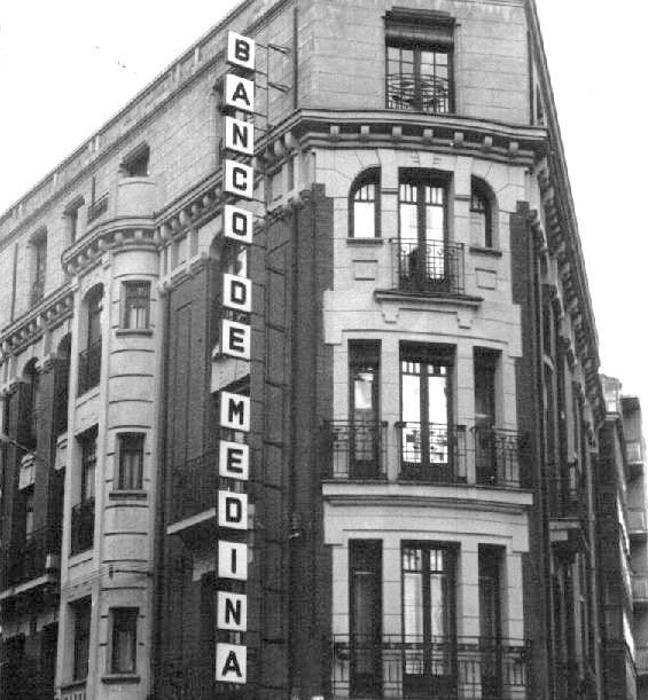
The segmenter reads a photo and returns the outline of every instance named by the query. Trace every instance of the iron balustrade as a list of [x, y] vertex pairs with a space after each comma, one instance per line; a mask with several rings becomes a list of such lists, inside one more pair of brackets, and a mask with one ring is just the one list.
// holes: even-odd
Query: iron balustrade
[[88, 206], [87, 215], [87, 223], [89, 224], [98, 218], [105, 213], [108, 209], [108, 195], [105, 195]]
[[325, 423], [326, 447], [325, 457], [326, 461], [325, 478], [340, 479], [347, 479], [378, 480], [386, 478], [385, 455], [386, 447], [387, 423], [349, 421], [338, 420]]
[[399, 434], [400, 470], [399, 479], [427, 482], [466, 483], [467, 479], [466, 450], [466, 426], [457, 426], [437, 423], [399, 422], [395, 426]]
[[430, 113], [449, 113], [451, 108], [451, 92], [452, 88], [450, 80], [446, 77], [427, 74], [398, 72], [387, 75], [387, 108], [396, 110], [419, 111]]
[[61, 527], [44, 527], [33, 532], [21, 543], [12, 543], [9, 549], [7, 581], [9, 585], [18, 585], [39, 577], [46, 573], [46, 562], [48, 554], [59, 554], [61, 542]]
[[585, 495], [581, 476], [576, 463], [569, 463], [566, 468], [551, 481], [552, 496], [550, 505], [551, 517], [576, 520], [583, 517], [585, 510]]
[[73, 555], [93, 548], [94, 537], [95, 503], [94, 498], [83, 501], [72, 507], [71, 516], [71, 554]]
[[519, 488], [521, 484], [520, 479], [520, 453], [525, 443], [517, 431], [495, 428], [488, 426], [474, 426], [471, 430], [474, 443], [476, 483], [482, 485], [488, 485], [513, 488]]
[[325, 680], [328, 691], [327, 697], [348, 697], [409, 698], [448, 700], [466, 700], [476, 698], [487, 700], [525, 699], [531, 658], [530, 645], [524, 641], [480, 639], [476, 638], [436, 637], [428, 641], [421, 637], [396, 635], [377, 640], [364, 636], [334, 635], [326, 646], [329, 657], [324, 667], [330, 669], [330, 677]]
[[462, 243], [453, 243], [439, 240], [427, 241], [423, 244], [415, 239], [393, 239], [396, 248], [397, 268], [398, 279], [397, 284], [399, 290], [421, 293], [436, 294], [464, 294], [464, 247]]
[[79, 359], [78, 394], [81, 395], [99, 384], [101, 371], [101, 362], [102, 344], [101, 339], [91, 344], [83, 351], [79, 353]]
[[218, 455], [211, 452], [174, 466], [172, 474], [172, 485], [171, 522], [179, 521], [215, 507], [218, 502], [218, 488], [219, 484], [218, 465]]

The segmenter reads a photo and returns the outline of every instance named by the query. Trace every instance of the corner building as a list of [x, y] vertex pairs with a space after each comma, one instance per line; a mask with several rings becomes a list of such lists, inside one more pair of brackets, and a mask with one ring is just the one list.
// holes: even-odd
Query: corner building
[[[242, 3], [0, 219], [3, 411], [2, 586], [2, 697], [83, 700], [109, 698], [402, 699], [603, 700], [594, 471], [605, 408], [598, 373], [597, 337], [537, 17], [532, 0], [405, 0], [397, 7], [384, 0], [251, 0]], [[225, 150], [224, 104], [228, 30], [256, 40], [255, 115], [234, 114], [255, 124], [254, 198], [242, 201], [225, 192], [224, 162], [246, 160]], [[251, 246], [225, 238], [224, 204], [244, 205], [256, 218]], [[249, 446], [249, 480], [223, 478], [218, 465], [223, 440]], [[224, 300], [225, 274], [252, 280], [251, 312], [232, 312]], [[223, 319], [251, 328], [250, 358], [224, 354]], [[222, 492], [247, 495], [246, 528], [233, 531], [223, 527]], [[250, 400], [249, 427], [222, 426], [224, 393]], [[241, 577], [224, 576], [223, 541], [239, 546]], [[245, 649], [236, 663], [218, 661], [218, 645]], [[218, 603], [223, 592], [246, 607], [224, 615]]]

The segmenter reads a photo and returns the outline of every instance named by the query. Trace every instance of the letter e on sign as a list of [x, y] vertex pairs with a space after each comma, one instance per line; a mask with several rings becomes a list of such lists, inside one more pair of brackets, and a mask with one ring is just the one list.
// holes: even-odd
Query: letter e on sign
[[222, 477], [236, 479], [242, 481], [247, 481], [249, 477], [249, 445], [234, 442], [221, 440], [219, 446], [219, 475]]
[[218, 591], [217, 596], [217, 629], [246, 632], [247, 630], [247, 596], [243, 594], [237, 594], [229, 592]]
[[251, 330], [249, 325], [243, 324], [223, 318], [221, 326], [221, 351], [223, 355], [234, 357], [238, 359], [250, 360]]
[[226, 74], [225, 78], [224, 107], [245, 112], [252, 114], [254, 113], [255, 87], [252, 81], [233, 74]]
[[218, 578], [246, 581], [248, 573], [248, 553], [247, 544], [243, 543], [238, 543], [218, 540]]
[[237, 66], [251, 71], [255, 69], [255, 41], [252, 39], [232, 31], [228, 31], [227, 58], [227, 62], [231, 65]]
[[248, 498], [247, 494], [236, 493], [231, 491], [218, 490], [218, 523], [219, 527], [241, 530], [248, 530]]
[[251, 244], [253, 231], [253, 213], [243, 208], [225, 204], [223, 213], [224, 219], [224, 236], [229, 239], [237, 241], [244, 244]]
[[249, 199], [253, 199], [254, 181], [254, 171], [252, 167], [232, 160], [225, 160], [225, 182], [224, 189], [226, 193], [234, 194], [235, 196]]
[[223, 305], [228, 308], [247, 313], [251, 313], [252, 281], [249, 279], [227, 273], [223, 273]]
[[224, 391], [220, 391], [220, 426], [249, 433], [250, 427], [250, 398], [246, 396], [231, 393]]
[[237, 645], [218, 643], [216, 646], [216, 675], [215, 680], [219, 682], [245, 684], [247, 673], [247, 648], [241, 645]]

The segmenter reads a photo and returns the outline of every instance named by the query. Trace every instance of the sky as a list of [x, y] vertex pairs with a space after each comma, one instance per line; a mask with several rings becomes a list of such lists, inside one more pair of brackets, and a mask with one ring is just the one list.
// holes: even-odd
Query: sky
[[[648, 162], [648, 141], [644, 134], [648, 103], [645, 87], [645, 69], [648, 65], [645, 32], [648, 10], [641, 0], [616, 0], [613, 13], [605, 0], [537, 0], [541, 23], [571, 181], [600, 342], [601, 370], [622, 380], [625, 393], [641, 396], [648, 416], [648, 364], [644, 358], [642, 343], [646, 340], [644, 273], [648, 278], [646, 222], [638, 216], [640, 201], [648, 194], [639, 167]], [[82, 0], [8, 0], [0, 5], [0, 213], [6, 209], [87, 139], [138, 92], [238, 3], [234, 0], [184, 0], [180, 5], [150, 0], [114, 0], [102, 6]]]

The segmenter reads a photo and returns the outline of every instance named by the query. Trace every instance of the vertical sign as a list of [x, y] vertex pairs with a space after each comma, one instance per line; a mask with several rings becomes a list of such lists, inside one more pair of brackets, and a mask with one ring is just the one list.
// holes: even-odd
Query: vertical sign
[[[247, 631], [247, 592], [231, 592], [233, 581], [244, 587], [248, 574], [248, 545], [240, 540], [240, 535], [248, 530], [248, 495], [239, 491], [249, 478], [249, 446], [242, 442], [220, 439], [218, 467], [219, 476], [239, 483], [238, 491], [222, 489], [218, 492], [218, 525], [219, 529], [218, 552], [218, 578], [228, 581], [227, 590], [217, 590], [217, 627], [221, 632], [216, 647], [216, 661], [215, 678], [217, 682], [241, 685], [247, 683], [247, 647], [240, 642], [242, 633]], [[226, 74], [224, 87], [225, 127], [224, 141], [227, 154], [223, 170], [223, 191], [237, 199], [249, 200], [253, 198], [255, 173], [251, 165], [241, 160], [254, 156], [254, 125], [244, 117], [254, 113], [255, 91], [254, 75], [255, 65], [255, 41], [230, 30], [227, 45], [227, 62], [236, 72]], [[236, 316], [221, 320], [221, 355], [249, 362], [251, 355], [251, 327]], [[250, 397], [221, 391], [219, 424], [222, 428], [241, 433], [250, 433]], [[252, 313], [252, 282], [247, 277], [225, 273], [222, 282], [222, 305], [228, 311], [246, 314]], [[252, 243], [253, 214], [243, 206], [228, 204], [223, 207], [223, 230], [225, 239], [248, 246]], [[241, 120], [231, 112], [245, 115]], [[219, 641], [228, 636], [229, 643]]]

